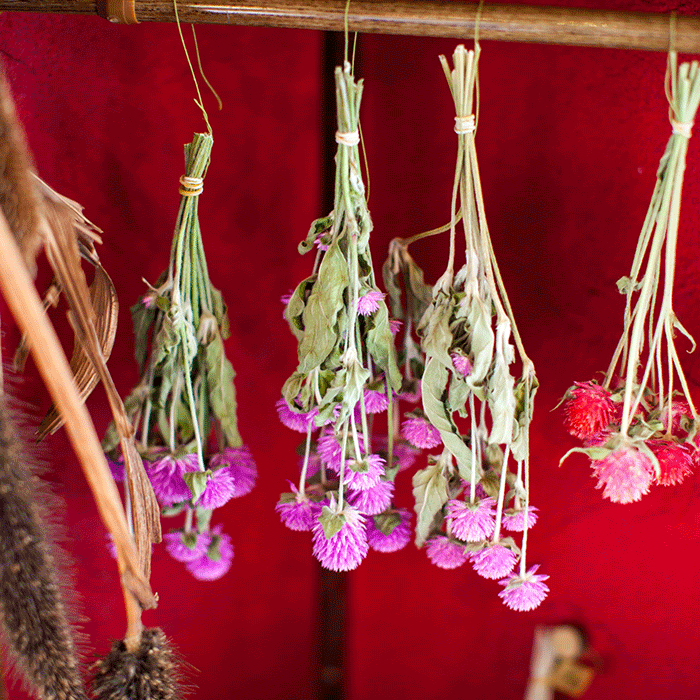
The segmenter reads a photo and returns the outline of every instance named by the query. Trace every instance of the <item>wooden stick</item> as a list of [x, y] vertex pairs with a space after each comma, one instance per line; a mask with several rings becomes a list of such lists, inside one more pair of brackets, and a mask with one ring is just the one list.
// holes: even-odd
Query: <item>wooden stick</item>
[[[662, 14], [612, 11], [577, 8], [515, 5], [484, 5], [481, 15], [479, 33], [481, 39], [492, 40], [662, 51], [669, 49], [669, 16]], [[446, 37], [465, 40], [473, 37], [477, 3], [452, 0], [351, 0], [348, 21], [350, 31], [374, 33]], [[345, 0], [177, 0], [180, 21], [191, 23], [215, 23], [341, 31], [344, 26]], [[175, 22], [172, 0], [0, 0], [0, 10], [63, 13], [98, 14], [117, 22]], [[700, 19], [678, 16], [675, 34], [676, 51], [688, 53], [700, 53]]]
[[[148, 583], [143, 577], [118, 491], [109, 470], [90, 416], [81, 400], [67, 360], [54, 330], [46, 316], [40, 299], [4, 216], [0, 212], [0, 290], [18, 326], [28, 337], [36, 365], [53, 400], [65, 420], [66, 430], [74, 450], [78, 457], [104, 523], [112, 535], [116, 546], [119, 569], [126, 597], [134, 595], [142, 607], [155, 607], [155, 599]], [[132, 616], [136, 611], [134, 605], [127, 607], [127, 615]]]

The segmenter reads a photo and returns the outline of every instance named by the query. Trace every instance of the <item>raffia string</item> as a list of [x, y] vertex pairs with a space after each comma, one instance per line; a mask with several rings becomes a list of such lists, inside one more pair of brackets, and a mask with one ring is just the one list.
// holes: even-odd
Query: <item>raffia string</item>
[[474, 133], [476, 129], [475, 117], [473, 113], [465, 117], [459, 116], [455, 116], [455, 123], [454, 130], [458, 135], [465, 134]]
[[694, 121], [686, 122], [680, 122], [676, 121], [673, 117], [670, 117], [670, 121], [672, 126], [672, 133], [684, 136], [684, 137], [689, 139], [692, 134], [692, 129], [694, 125]]
[[359, 144], [360, 140], [359, 132], [357, 131], [343, 133], [339, 131], [336, 131], [335, 136], [336, 143], [352, 147]]
[[184, 175], [179, 178], [180, 185], [179, 192], [181, 196], [193, 197], [202, 194], [203, 190], [203, 178], [197, 177], [189, 177]]

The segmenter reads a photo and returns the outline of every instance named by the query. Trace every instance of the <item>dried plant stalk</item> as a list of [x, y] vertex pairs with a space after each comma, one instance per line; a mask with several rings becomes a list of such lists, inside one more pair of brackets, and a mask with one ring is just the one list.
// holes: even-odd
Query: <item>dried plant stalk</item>
[[[0, 289], [20, 329], [27, 333], [35, 361], [43, 380], [66, 422], [66, 431], [78, 457], [102, 518], [115, 543], [118, 564], [126, 599], [135, 599], [142, 608], [155, 607], [156, 600], [144, 575], [129, 530], [119, 494], [112, 478], [90, 417], [79, 396], [72, 374], [57, 337], [44, 312], [41, 302], [4, 216], [0, 216]], [[133, 604], [127, 613], [133, 618], [135, 611]]]

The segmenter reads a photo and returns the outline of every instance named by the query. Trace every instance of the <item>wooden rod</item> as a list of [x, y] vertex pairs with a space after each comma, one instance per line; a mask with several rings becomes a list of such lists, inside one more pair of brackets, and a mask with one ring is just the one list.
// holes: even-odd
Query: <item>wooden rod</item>
[[[579, 8], [492, 4], [483, 6], [479, 27], [480, 38], [490, 40], [663, 51], [669, 49], [669, 15], [599, 10]], [[350, 31], [469, 39], [473, 37], [477, 3], [452, 0], [351, 0], [348, 21]], [[214, 23], [341, 31], [344, 24], [345, 0], [177, 0], [181, 21], [189, 23]], [[163, 22], [175, 22], [172, 0], [0, 0], [0, 11], [15, 11], [100, 14], [115, 21]], [[700, 19], [678, 16], [675, 35], [675, 49], [683, 53], [700, 53]]]

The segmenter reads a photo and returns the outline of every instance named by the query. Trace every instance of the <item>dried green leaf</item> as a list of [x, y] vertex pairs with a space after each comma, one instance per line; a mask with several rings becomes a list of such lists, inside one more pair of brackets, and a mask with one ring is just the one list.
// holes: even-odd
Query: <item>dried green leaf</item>
[[327, 506], [323, 506], [321, 514], [318, 519], [319, 523], [322, 525], [326, 539], [330, 539], [341, 530], [345, 522], [345, 516], [341, 513], [337, 513]]
[[469, 346], [466, 353], [473, 358], [472, 371], [466, 380], [471, 389], [481, 401], [485, 398], [482, 387], [491, 366], [494, 350], [495, 339], [491, 324], [491, 310], [487, 309], [483, 301], [477, 297], [473, 297], [468, 305], [467, 322], [469, 330]]
[[377, 366], [383, 370], [393, 391], [400, 391], [402, 376], [397, 364], [395, 347], [393, 337], [390, 330], [388, 311], [386, 305], [382, 302], [370, 321], [366, 334], [366, 340], [367, 348]]
[[206, 471], [196, 471], [183, 474], [182, 478], [186, 483], [192, 494], [192, 500], [195, 504], [206, 488], [209, 475], [212, 473], [208, 470]]
[[157, 308], [154, 306], [147, 307], [140, 299], [130, 309], [132, 318], [134, 335], [134, 349], [135, 357], [140, 371], [142, 374], [148, 353], [149, 339], [149, 331], [155, 320], [156, 316]]
[[218, 421], [225, 436], [227, 444], [232, 447], [240, 447], [243, 443], [237, 428], [236, 407], [236, 400], [234, 382], [235, 372], [225, 353], [222, 337], [217, 333], [214, 339], [205, 349], [204, 355], [211, 408]]
[[429, 535], [431, 526], [436, 515], [448, 500], [447, 480], [443, 472], [443, 460], [437, 460], [434, 464], [430, 464], [424, 469], [417, 471], [414, 475], [412, 480], [415, 503], [415, 511], [417, 515], [416, 530], [416, 545], [421, 546]]
[[318, 278], [314, 285], [303, 312], [304, 335], [299, 344], [299, 364], [297, 371], [308, 372], [321, 364], [332, 351], [338, 340], [337, 317], [344, 304], [344, 293], [349, 283], [347, 263], [336, 239], [329, 247], [319, 267]]

